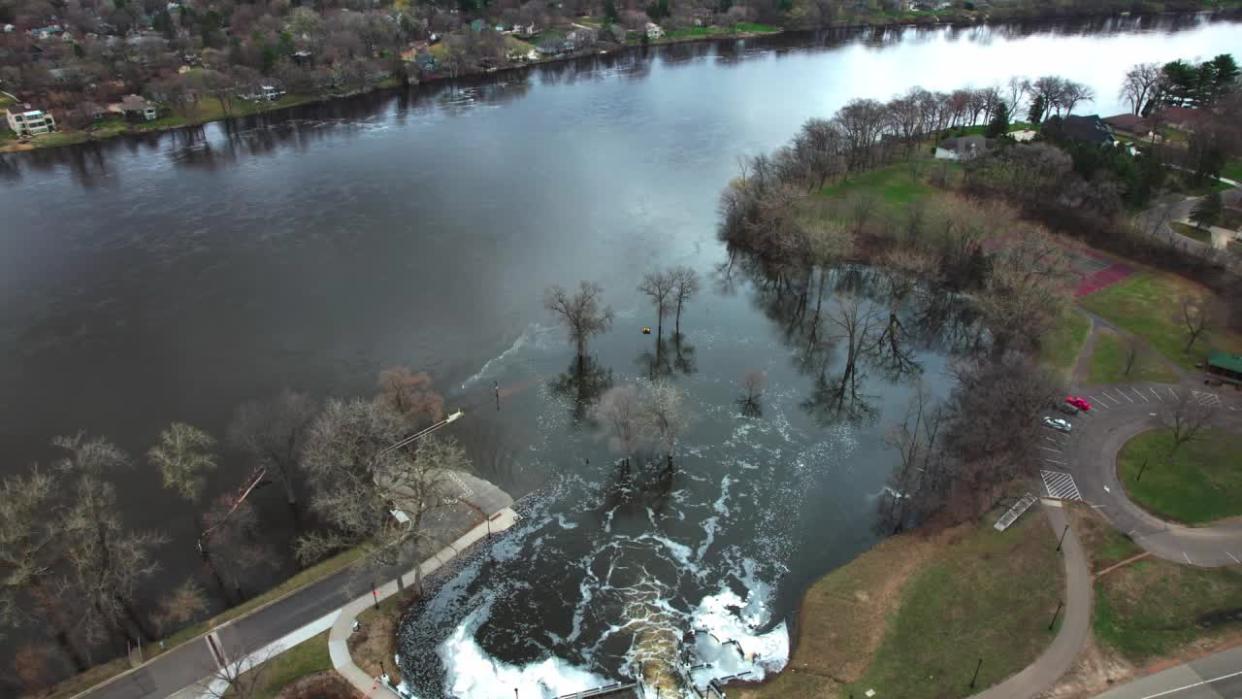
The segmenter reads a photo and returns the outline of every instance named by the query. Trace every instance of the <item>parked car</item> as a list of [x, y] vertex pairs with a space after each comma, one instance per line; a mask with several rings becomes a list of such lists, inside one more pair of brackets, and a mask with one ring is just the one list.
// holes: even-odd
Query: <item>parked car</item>
[[1072, 428], [1071, 423], [1064, 419], [1045, 416], [1043, 419], [1043, 424], [1047, 427], [1062, 432], [1067, 433], [1071, 432]]
[[1090, 411], [1092, 407], [1091, 403], [1083, 397], [1070, 395], [1072, 396], [1066, 396], [1065, 403], [1074, 407], [1079, 410], [1086, 412]]

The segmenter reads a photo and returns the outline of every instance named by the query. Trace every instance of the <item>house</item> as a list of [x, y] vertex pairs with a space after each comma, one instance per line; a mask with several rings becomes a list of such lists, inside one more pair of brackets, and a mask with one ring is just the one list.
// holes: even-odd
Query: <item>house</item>
[[48, 133], [55, 130], [55, 123], [52, 115], [41, 110], [33, 110], [28, 104], [24, 106], [24, 111], [16, 111], [6, 110], [6, 117], [9, 128], [19, 136], [30, 136]]
[[664, 35], [664, 30], [657, 24], [648, 21], [645, 26], [645, 33], [648, 40], [656, 40], [662, 38]]
[[1124, 113], [1102, 119], [1114, 132], [1137, 138], [1149, 138], [1152, 134], [1152, 127], [1149, 121], [1141, 116], [1130, 113]]
[[1082, 116], [1071, 115], [1066, 117], [1054, 116], [1045, 121], [1042, 128], [1042, 132], [1056, 141], [1069, 141], [1102, 146], [1114, 144], [1114, 137], [1108, 126], [1098, 115]]
[[980, 135], [970, 135], [943, 140], [936, 145], [935, 158], [940, 159], [963, 161], [972, 159], [986, 152], [990, 145], [988, 139]]
[[259, 98], [268, 101], [276, 101], [285, 95], [285, 91], [271, 84], [264, 84], [260, 86]]
[[1007, 136], [1017, 142], [1022, 143], [1029, 142], [1033, 140], [1037, 134], [1036, 130], [1022, 129], [1020, 130], [1015, 130], [1008, 133]]
[[154, 105], [144, 98], [140, 96], [131, 94], [123, 97], [121, 103], [121, 108], [126, 118], [131, 120], [152, 121], [158, 117], [158, 110]]

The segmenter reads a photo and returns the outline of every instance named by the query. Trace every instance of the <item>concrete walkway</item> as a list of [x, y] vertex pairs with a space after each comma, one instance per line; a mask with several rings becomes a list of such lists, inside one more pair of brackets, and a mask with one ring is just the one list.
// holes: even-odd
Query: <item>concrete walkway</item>
[[359, 615], [402, 590], [405, 584], [412, 584], [415, 580], [424, 579], [442, 567], [477, 542], [511, 527], [518, 519], [512, 508], [506, 507], [490, 517], [488, 521], [480, 523], [418, 566], [375, 589], [374, 593], [368, 593], [353, 600], [340, 609], [331, 623], [329, 634], [329, 651], [334, 669], [366, 697], [388, 697], [399, 699], [399, 695], [384, 682], [369, 676], [354, 663], [348, 648], [348, 639], [352, 632], [354, 622]]
[[[1034, 662], [1018, 673], [984, 691], [973, 696], [977, 699], [1024, 699], [1036, 696], [1052, 687], [1063, 674], [1071, 668], [1087, 640], [1090, 624], [1092, 593], [1092, 580], [1089, 566], [1077, 535], [1072, 528], [1067, 532], [1062, 545], [1066, 587], [1062, 625], [1055, 639]], [[1043, 508], [1051, 527], [1059, 539], [1068, 521], [1067, 514], [1057, 501], [1045, 500]]]

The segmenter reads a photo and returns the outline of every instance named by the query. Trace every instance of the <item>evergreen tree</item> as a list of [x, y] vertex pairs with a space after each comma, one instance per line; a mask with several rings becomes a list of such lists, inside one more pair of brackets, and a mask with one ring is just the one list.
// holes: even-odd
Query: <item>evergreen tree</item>
[[603, 9], [604, 19], [606, 24], [615, 24], [618, 20], [618, 15], [615, 0], [604, 0]]
[[995, 138], [1007, 134], [1009, 129], [1009, 109], [1005, 102], [1001, 101], [995, 107], [993, 116], [985, 131], [985, 135], [991, 138]]
[[1028, 111], [1028, 121], [1033, 124], [1039, 124], [1042, 120], [1043, 115], [1046, 109], [1046, 102], [1042, 95], [1036, 95], [1031, 101], [1030, 107]]
[[1213, 191], [1202, 199], [1194, 208], [1189, 216], [1199, 228], [1206, 228], [1214, 225], [1219, 222], [1223, 208], [1221, 196], [1219, 191]]

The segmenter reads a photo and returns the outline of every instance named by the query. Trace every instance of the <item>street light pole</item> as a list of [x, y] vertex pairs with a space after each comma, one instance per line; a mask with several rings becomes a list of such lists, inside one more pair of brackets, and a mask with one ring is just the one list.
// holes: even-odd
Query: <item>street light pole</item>
[[1059, 540], [1056, 550], [1059, 553], [1062, 549], [1063, 542], [1069, 528], [1069, 524], [1066, 524], [1063, 530], [1063, 532]]

